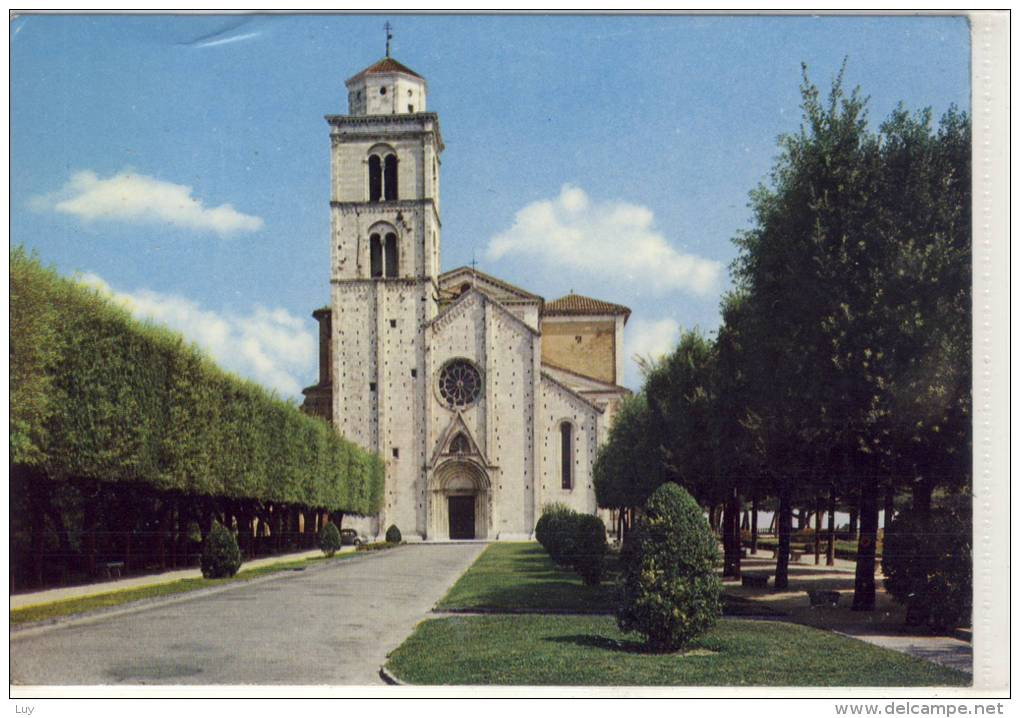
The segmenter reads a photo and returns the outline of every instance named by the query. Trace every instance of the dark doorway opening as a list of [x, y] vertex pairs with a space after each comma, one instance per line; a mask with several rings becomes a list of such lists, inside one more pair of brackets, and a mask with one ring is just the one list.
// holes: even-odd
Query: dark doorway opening
[[451, 539], [475, 539], [475, 496], [449, 496], [449, 535]]

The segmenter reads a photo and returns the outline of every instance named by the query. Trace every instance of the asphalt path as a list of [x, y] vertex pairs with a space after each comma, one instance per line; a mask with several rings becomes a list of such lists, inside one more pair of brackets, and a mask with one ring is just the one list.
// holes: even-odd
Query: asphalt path
[[474, 543], [410, 545], [368, 556], [354, 558], [186, 599], [154, 604], [139, 611], [118, 613], [47, 628], [10, 633], [10, 680], [13, 685], [111, 685], [134, 684], [177, 685], [380, 685], [379, 667], [482, 551], [485, 545]]

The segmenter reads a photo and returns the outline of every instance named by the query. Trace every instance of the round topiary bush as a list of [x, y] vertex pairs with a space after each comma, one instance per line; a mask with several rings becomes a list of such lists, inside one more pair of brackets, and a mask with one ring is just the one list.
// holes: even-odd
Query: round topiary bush
[[335, 524], [330, 521], [325, 523], [320, 531], [318, 539], [319, 546], [326, 556], [332, 556], [341, 548], [342, 544], [341, 536], [339, 531]]
[[385, 535], [385, 539], [387, 543], [396, 544], [402, 541], [401, 532], [395, 524], [388, 528]]
[[[540, 532], [543, 538], [540, 540], [554, 562], [561, 565], [570, 565], [573, 552], [572, 545], [574, 532], [573, 527], [573, 519], [576, 515], [574, 511], [559, 502], [545, 506], [540, 521], [543, 525]], [[540, 533], [537, 525], [536, 532]]]
[[586, 585], [596, 585], [600, 584], [604, 569], [605, 559], [608, 549], [605, 525], [598, 516], [584, 514], [577, 514], [572, 522], [574, 531], [571, 563]]
[[551, 535], [549, 531], [550, 525], [554, 520], [554, 516], [558, 514], [569, 513], [570, 509], [564, 504], [557, 502], [543, 505], [541, 516], [536, 524], [535, 531], [535, 538], [548, 552]]
[[926, 518], [914, 512], [908, 512], [894, 519], [885, 536], [882, 563], [886, 590], [899, 602], [907, 607], [906, 624], [913, 626], [925, 626], [938, 632], [972, 624], [972, 525], [968, 502], [957, 507], [934, 508]]
[[202, 575], [206, 578], [222, 578], [234, 576], [238, 571], [242, 563], [241, 554], [236, 540], [232, 532], [228, 530], [218, 522], [214, 521], [210, 531], [203, 543], [201, 558], [201, 567]]
[[645, 635], [648, 649], [655, 652], [677, 651], [712, 626], [721, 614], [721, 585], [714, 572], [717, 555], [716, 541], [698, 505], [690, 495], [675, 483], [667, 483], [660, 486], [648, 500], [644, 514], [637, 518], [632, 531], [625, 541], [620, 560], [624, 573], [617, 615], [618, 626], [625, 632], [634, 631]]

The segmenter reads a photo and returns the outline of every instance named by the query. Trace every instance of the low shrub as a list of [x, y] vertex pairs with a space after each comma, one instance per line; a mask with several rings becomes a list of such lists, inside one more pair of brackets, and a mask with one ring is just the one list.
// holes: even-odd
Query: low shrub
[[206, 578], [224, 578], [234, 576], [238, 571], [242, 563], [241, 554], [236, 540], [232, 532], [228, 530], [218, 522], [214, 521], [210, 531], [203, 543], [201, 558], [201, 573]]
[[546, 506], [540, 519], [541, 529], [536, 524], [536, 537], [541, 536], [540, 541], [554, 562], [560, 565], [570, 565], [569, 557], [572, 553], [573, 529], [573, 519], [576, 515], [573, 510], [561, 503], [555, 503]]
[[972, 524], [968, 502], [955, 507], [933, 508], [927, 518], [909, 510], [894, 519], [886, 535], [882, 563], [886, 590], [907, 608], [906, 623], [913, 626], [925, 626], [933, 630], [942, 631], [970, 624], [972, 611]]
[[713, 570], [718, 558], [716, 540], [699, 506], [687, 492], [673, 482], [660, 485], [649, 499], [643, 515], [639, 516], [623, 547], [620, 562], [624, 572], [616, 620], [621, 630], [639, 632], [645, 636], [649, 650], [659, 652], [678, 650], [712, 626], [721, 614], [721, 585]]
[[335, 524], [330, 521], [325, 523], [320, 531], [318, 539], [318, 544], [320, 548], [326, 556], [332, 556], [341, 548], [342, 544], [340, 533]]
[[575, 534], [572, 547], [573, 555], [569, 557], [571, 564], [587, 585], [599, 585], [603, 574], [608, 547], [605, 525], [599, 517], [593, 515], [575, 514], [573, 521]]
[[543, 506], [541, 516], [536, 524], [535, 531], [535, 538], [548, 552], [551, 535], [549, 530], [551, 523], [555, 521], [554, 516], [571, 512], [571, 510], [564, 504], [556, 502]]
[[355, 550], [358, 552], [367, 552], [376, 551], [394, 548], [399, 545], [395, 543], [389, 543], [385, 541], [358, 544]]
[[402, 536], [398, 527], [394, 523], [386, 530], [385, 539], [387, 543], [394, 544], [399, 544], [402, 540]]

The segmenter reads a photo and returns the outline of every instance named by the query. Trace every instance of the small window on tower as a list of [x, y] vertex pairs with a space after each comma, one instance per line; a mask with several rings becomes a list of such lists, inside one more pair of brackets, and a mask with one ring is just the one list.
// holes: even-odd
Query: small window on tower
[[391, 328], [395, 328], [397, 323], [395, 319], [390, 319], [389, 322]]
[[380, 88], [380, 93], [381, 95], [385, 95], [386, 93], [386, 87], [384, 86]]
[[392, 450], [392, 454], [393, 458], [399, 458], [399, 448], [394, 447]]
[[376, 390], [376, 383], [374, 382], [370, 382], [369, 385], [370, 392], [375, 392]]

